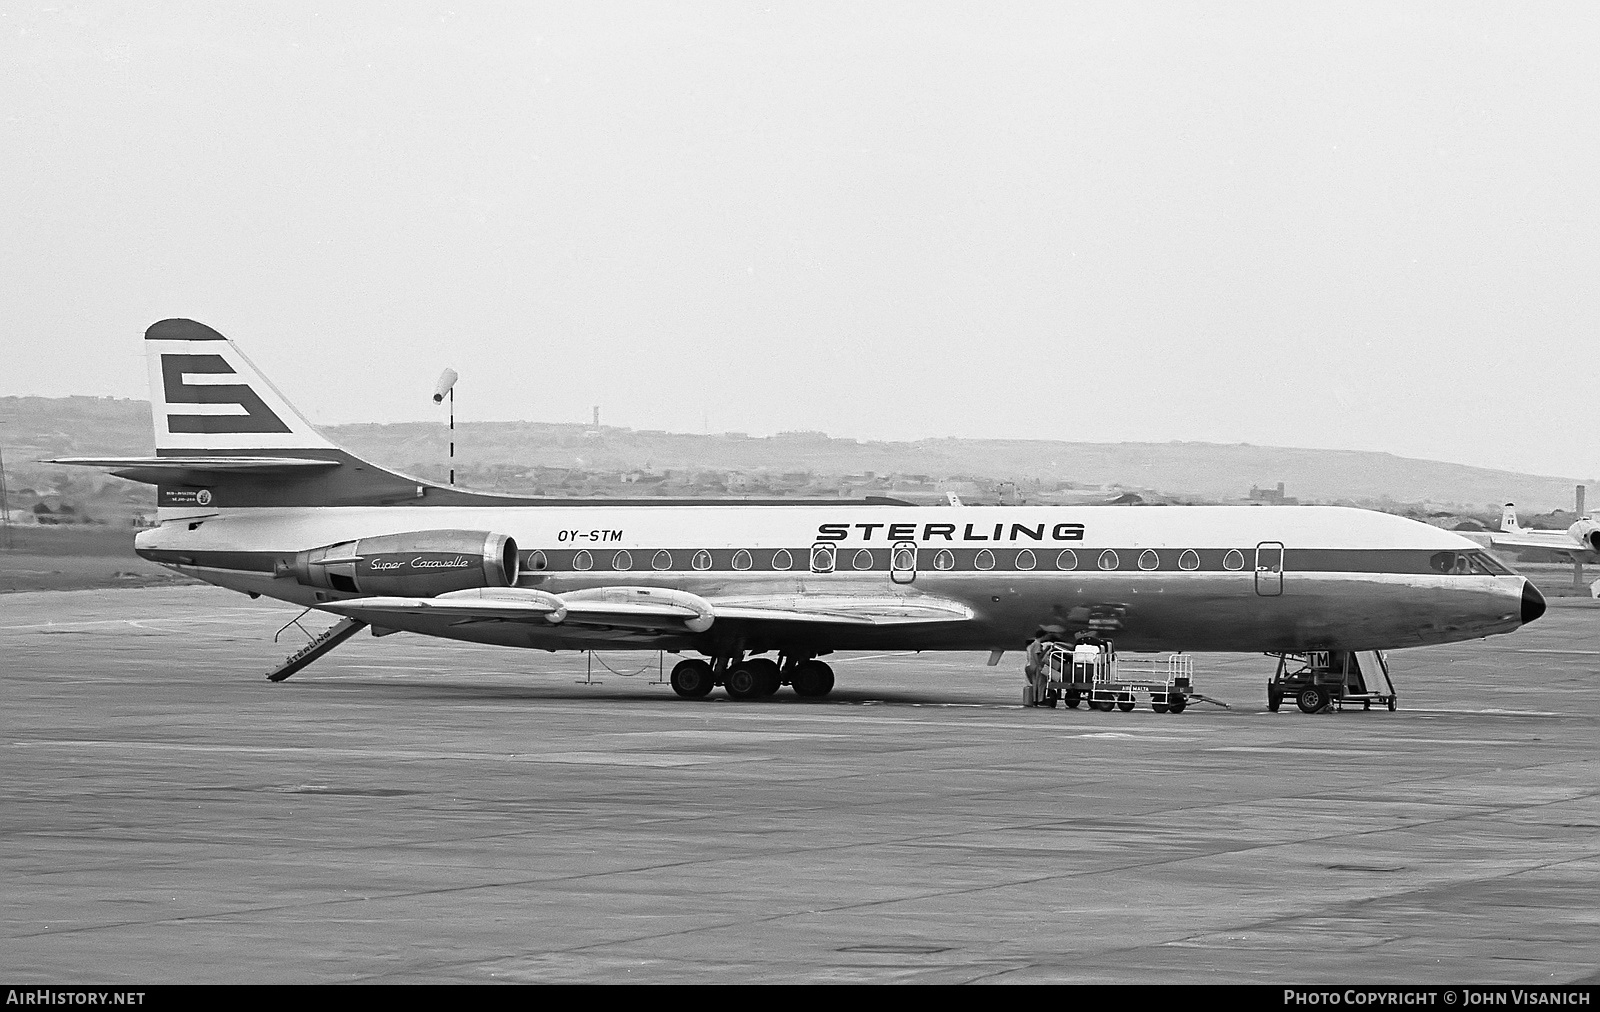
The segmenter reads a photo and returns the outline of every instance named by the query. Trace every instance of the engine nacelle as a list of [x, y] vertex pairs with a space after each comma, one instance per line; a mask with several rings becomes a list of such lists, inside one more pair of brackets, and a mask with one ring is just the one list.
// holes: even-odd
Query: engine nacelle
[[292, 575], [302, 584], [347, 593], [390, 596], [427, 597], [465, 589], [515, 586], [520, 572], [516, 542], [509, 536], [482, 531], [432, 530], [360, 539], [298, 553], [287, 567], [280, 567], [280, 575]]
[[1600, 521], [1590, 518], [1586, 518], [1572, 525], [1568, 531], [1569, 535], [1592, 551], [1600, 552]]

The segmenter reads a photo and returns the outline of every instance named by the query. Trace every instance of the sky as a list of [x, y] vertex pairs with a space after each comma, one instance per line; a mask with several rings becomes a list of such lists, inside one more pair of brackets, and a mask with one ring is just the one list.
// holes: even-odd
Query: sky
[[443, 368], [457, 369], [457, 420], [584, 421], [685, 432], [816, 430], [865, 440], [956, 436], [1114, 441], [1195, 441], [1357, 449], [1578, 478], [1600, 474], [1600, 201], [1600, 6], [1592, 3], [719, 3], [299, 4], [5, 4], [0, 21], [0, 395], [146, 397], [141, 332], [158, 318], [194, 317], [232, 338], [315, 423], [440, 419], [430, 395]]

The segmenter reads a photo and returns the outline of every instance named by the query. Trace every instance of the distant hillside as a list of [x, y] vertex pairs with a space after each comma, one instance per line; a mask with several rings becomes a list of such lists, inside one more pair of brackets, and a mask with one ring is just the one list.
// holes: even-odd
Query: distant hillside
[[[462, 423], [456, 431], [458, 481], [508, 491], [634, 494], [900, 494], [930, 498], [949, 488], [992, 492], [999, 482], [1014, 482], [1021, 498], [1046, 499], [1062, 489], [1119, 487], [1155, 491], [1174, 498], [1222, 502], [1243, 500], [1254, 486], [1270, 488], [1283, 481], [1288, 495], [1306, 501], [1372, 504], [1420, 503], [1480, 512], [1510, 499], [1526, 512], [1570, 508], [1577, 479], [1531, 475], [1367, 452], [1198, 443], [1080, 443], [1038, 440], [927, 439], [914, 442], [858, 442], [811, 432], [752, 438], [736, 434], [703, 435], [533, 422]], [[0, 398], [0, 436], [12, 489], [104, 486], [108, 481], [74, 469], [45, 468], [31, 462], [45, 456], [149, 453], [149, 407], [144, 401], [84, 397], [52, 398]], [[444, 479], [448, 433], [435, 423], [345, 425], [329, 428], [329, 437], [376, 462], [429, 478]], [[1600, 482], [1590, 479], [1596, 499], [1600, 506]]]

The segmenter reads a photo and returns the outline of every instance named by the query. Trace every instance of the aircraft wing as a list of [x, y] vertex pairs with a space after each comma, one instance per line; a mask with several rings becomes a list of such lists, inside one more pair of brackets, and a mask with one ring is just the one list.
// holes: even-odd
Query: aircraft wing
[[1541, 538], [1536, 536], [1520, 535], [1506, 535], [1490, 532], [1489, 539], [1491, 546], [1495, 548], [1538, 549], [1573, 553], [1588, 554], [1588, 550], [1564, 533], [1551, 532], [1550, 536]]
[[735, 598], [711, 598], [717, 620], [737, 620], [867, 626], [894, 626], [964, 622], [973, 618], [973, 610], [960, 603], [930, 596], [782, 595], [761, 595]]
[[716, 622], [767, 622], [816, 625], [899, 626], [970, 621], [974, 613], [964, 604], [926, 595], [756, 595], [707, 599], [682, 591], [649, 587], [611, 587], [577, 591], [561, 595], [525, 588], [498, 588], [458, 591], [431, 598], [380, 597], [358, 598], [321, 605], [326, 610], [377, 624], [400, 616], [448, 618], [452, 624], [491, 621], [525, 622], [548, 626], [702, 632]]
[[322, 605], [324, 609], [379, 625], [385, 617], [420, 616], [448, 618], [452, 624], [491, 621], [536, 622], [541, 625], [701, 632], [712, 622], [711, 605], [694, 595], [663, 588], [619, 587], [577, 591], [561, 596], [526, 588], [494, 588], [457, 591], [430, 598], [385, 597], [358, 598]]

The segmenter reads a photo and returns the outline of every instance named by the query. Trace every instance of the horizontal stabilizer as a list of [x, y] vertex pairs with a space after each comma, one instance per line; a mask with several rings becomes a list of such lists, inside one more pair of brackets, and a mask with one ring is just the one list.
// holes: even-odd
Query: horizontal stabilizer
[[215, 456], [149, 456], [145, 457], [73, 457], [44, 460], [39, 463], [107, 468], [116, 476], [150, 484], [179, 483], [184, 476], [231, 475], [264, 475], [296, 472], [305, 473], [318, 469], [339, 467], [339, 460], [282, 457]]

